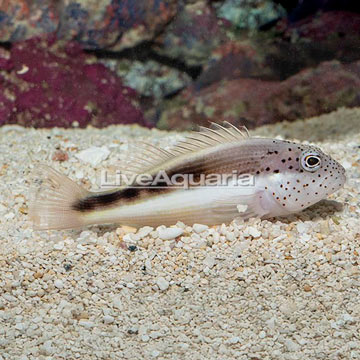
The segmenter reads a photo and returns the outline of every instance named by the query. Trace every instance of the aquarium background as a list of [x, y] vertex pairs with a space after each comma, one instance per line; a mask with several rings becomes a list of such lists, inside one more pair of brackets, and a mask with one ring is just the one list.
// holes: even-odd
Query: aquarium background
[[357, 1], [323, 0], [282, 1], [260, 0], [188, 1], [166, 0], [102, 0], [96, 1], [12, 0], [0, 2], [0, 124], [18, 124], [37, 127], [85, 127], [89, 124], [100, 128], [110, 124], [138, 124], [149, 127], [184, 130], [215, 122], [227, 121], [250, 128], [279, 121], [306, 118], [333, 111], [341, 107], [354, 107], [360, 105], [360, 6]]

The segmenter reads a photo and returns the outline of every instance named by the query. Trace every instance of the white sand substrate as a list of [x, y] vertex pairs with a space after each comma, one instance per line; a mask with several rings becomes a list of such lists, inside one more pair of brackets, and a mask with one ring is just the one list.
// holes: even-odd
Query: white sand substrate
[[[87, 187], [96, 189], [101, 168], [115, 168], [121, 158], [126, 158], [130, 144], [145, 139], [162, 146], [176, 143], [183, 135], [131, 127], [115, 126], [105, 129], [36, 130], [7, 125], [0, 130], [0, 359], [15, 360], [40, 359], [218, 359], [222, 360], [309, 359], [360, 359], [360, 258], [360, 147], [360, 109], [343, 110], [328, 115], [292, 124], [282, 124], [259, 129], [256, 133], [312, 141], [343, 164], [347, 171], [348, 181], [344, 188], [328, 199], [291, 218], [262, 221], [253, 219], [245, 223], [235, 223], [209, 228], [200, 224], [190, 228], [179, 222], [174, 229], [144, 227], [137, 231], [125, 226], [98, 226], [74, 231], [33, 231], [27, 216], [29, 189], [33, 185], [32, 172], [40, 162], [50, 165]], [[89, 164], [87, 154], [92, 147], [100, 147], [98, 159]]]

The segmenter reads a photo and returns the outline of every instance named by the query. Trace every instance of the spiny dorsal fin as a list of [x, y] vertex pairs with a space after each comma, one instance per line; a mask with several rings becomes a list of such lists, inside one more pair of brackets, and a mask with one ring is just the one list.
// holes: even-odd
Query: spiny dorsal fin
[[238, 142], [250, 137], [248, 130], [243, 126], [239, 128], [228, 122], [224, 122], [224, 126], [216, 123], [211, 123], [213, 128], [200, 127], [200, 131], [195, 131], [170, 149], [166, 150], [146, 142], [139, 142], [143, 144], [141, 151], [127, 159], [127, 164], [123, 173], [132, 174], [139, 174], [148, 171], [158, 165], [183, 154], [189, 154], [199, 150], [215, 146], [221, 144], [233, 143]]
[[[127, 175], [144, 173], [147, 170], [174, 157], [174, 155], [168, 151], [164, 149], [152, 144], [145, 141], [140, 141], [136, 144], [137, 152], [130, 152], [130, 156], [126, 160], [121, 166], [121, 172]], [[140, 143], [140, 149], [138, 148]]]
[[237, 128], [232, 124], [228, 122], [224, 122], [224, 126], [216, 123], [211, 123], [213, 128], [200, 127], [200, 131], [191, 133], [193, 134], [187, 136], [185, 140], [181, 141], [173, 148], [168, 151], [175, 155], [183, 154], [214, 146], [221, 144], [232, 143], [240, 141], [250, 137], [248, 130], [244, 127]]

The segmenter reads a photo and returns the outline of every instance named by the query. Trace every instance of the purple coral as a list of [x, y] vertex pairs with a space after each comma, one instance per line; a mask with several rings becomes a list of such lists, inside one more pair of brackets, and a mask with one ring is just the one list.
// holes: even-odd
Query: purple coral
[[0, 117], [0, 125], [7, 123], [17, 123], [28, 126], [44, 127], [59, 126], [70, 126], [75, 123], [82, 127], [89, 124], [100, 127], [117, 123], [137, 123], [148, 126], [138, 105], [136, 92], [132, 89], [123, 85], [120, 79], [112, 72], [102, 64], [94, 63], [94, 58], [83, 52], [78, 44], [72, 43], [62, 46], [50, 39], [31, 39], [24, 42], [14, 44], [7, 58], [0, 55]]

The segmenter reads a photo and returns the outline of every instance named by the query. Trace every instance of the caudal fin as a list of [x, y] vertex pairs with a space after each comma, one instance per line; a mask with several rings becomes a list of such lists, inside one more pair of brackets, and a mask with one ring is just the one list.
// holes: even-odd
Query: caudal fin
[[29, 207], [29, 215], [34, 225], [34, 228], [38, 230], [59, 229], [77, 228], [85, 225], [82, 219], [81, 213], [73, 209], [72, 206], [76, 201], [88, 195], [89, 192], [65, 176], [45, 165], [41, 165], [37, 167], [40, 176], [40, 186], [33, 195], [33, 199]]

